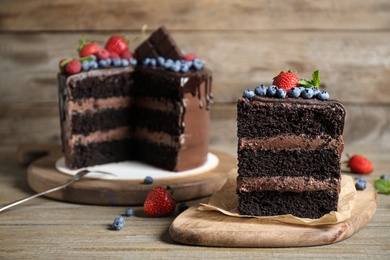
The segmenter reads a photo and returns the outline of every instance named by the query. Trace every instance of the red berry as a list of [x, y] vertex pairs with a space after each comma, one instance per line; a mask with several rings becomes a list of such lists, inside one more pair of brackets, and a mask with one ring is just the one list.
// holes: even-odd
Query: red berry
[[119, 59], [120, 58], [119, 54], [118, 54], [115, 52], [110, 52], [109, 55], [110, 58], [113, 59]]
[[120, 54], [123, 52], [128, 50], [128, 44], [124, 38], [121, 36], [115, 35], [110, 37], [105, 46], [105, 50], [106, 49], [110, 52], [114, 52], [118, 54]]
[[81, 70], [82, 65], [80, 61], [76, 59], [74, 59], [69, 62], [69, 63], [66, 64], [65, 69], [65, 70], [67, 73], [72, 75], [73, 74], [79, 73]]
[[148, 195], [144, 203], [144, 207], [143, 209], [145, 214], [146, 214], [153, 217], [163, 217], [171, 215], [174, 211], [176, 206], [168, 187], [168, 189], [164, 188], [165, 187], [158, 186], [151, 190]]
[[120, 55], [121, 58], [126, 59], [131, 59], [129, 58], [133, 57], [133, 53], [131, 53], [131, 52], [127, 50], [127, 51], [122, 52]]
[[188, 53], [190, 54], [185, 54], [183, 57], [183, 59], [187, 61], [191, 61], [195, 59], [196, 57], [197, 59], [197, 55], [192, 53]]
[[288, 72], [284, 72], [282, 71], [279, 75], [275, 77], [273, 81], [273, 85], [275, 85], [279, 88], [285, 89], [287, 93], [292, 87], [296, 87], [299, 86], [298, 82], [300, 80], [298, 76], [293, 73], [289, 70]]
[[106, 49], [100, 49], [96, 54], [97, 58], [100, 60], [104, 60], [109, 58], [110, 56], [109, 50], [108, 52]]
[[61, 72], [65, 72], [65, 65], [61, 66], [62, 63], [66, 60], [68, 60], [64, 58], [60, 60], [59, 63], [59, 68]]
[[79, 52], [79, 56], [82, 57], [86, 57], [91, 55], [95, 55], [100, 49], [100, 47], [97, 43], [93, 42], [91, 43], [86, 43], [82, 45]]
[[350, 159], [349, 157], [348, 166], [351, 170], [351, 172], [361, 174], [367, 174], [372, 173], [374, 169], [370, 160], [360, 155], [353, 155]]

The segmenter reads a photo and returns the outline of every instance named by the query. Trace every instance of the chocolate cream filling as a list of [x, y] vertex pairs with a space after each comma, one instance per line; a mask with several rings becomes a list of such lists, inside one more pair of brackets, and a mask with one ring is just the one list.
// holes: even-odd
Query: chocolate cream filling
[[338, 152], [341, 153], [344, 147], [344, 143], [341, 135], [336, 139], [326, 135], [318, 136], [314, 138], [303, 135], [281, 135], [277, 136], [268, 138], [239, 138], [239, 151], [243, 149], [247, 149], [255, 151], [264, 150], [291, 150], [304, 149], [313, 150], [320, 149], [337, 148]]
[[257, 178], [245, 177], [237, 177], [237, 190], [241, 192], [260, 192], [267, 191], [290, 192], [318, 191], [321, 190], [331, 190], [339, 192], [340, 190], [340, 180], [336, 179], [317, 180], [311, 177], [284, 177], [281, 176], [277, 177], [261, 177]]

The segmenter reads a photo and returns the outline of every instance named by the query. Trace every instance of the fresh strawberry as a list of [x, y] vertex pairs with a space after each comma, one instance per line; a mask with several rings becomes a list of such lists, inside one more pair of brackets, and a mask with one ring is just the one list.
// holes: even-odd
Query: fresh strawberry
[[158, 186], [151, 190], [148, 195], [144, 203], [144, 207], [143, 209], [145, 213], [146, 214], [153, 217], [163, 217], [171, 215], [174, 212], [175, 208], [175, 201], [173, 200], [170, 187], [165, 188], [160, 186]]
[[360, 155], [354, 155], [348, 159], [348, 166], [351, 170], [351, 172], [361, 174], [368, 174], [373, 172], [373, 166], [370, 160]]
[[67, 73], [72, 75], [73, 74], [79, 73], [81, 70], [82, 66], [81, 62], [77, 59], [72, 59], [70, 62], [65, 65], [65, 70]]
[[110, 56], [110, 52], [105, 49], [100, 49], [96, 54], [96, 55], [99, 60], [105, 60], [109, 58]]
[[118, 54], [120, 54], [123, 52], [128, 50], [128, 45], [127, 41], [121, 36], [115, 35], [110, 37], [105, 46], [105, 50], [106, 49], [110, 52], [114, 52]]
[[121, 58], [124, 59], [129, 59], [133, 57], [133, 53], [131, 53], [131, 52], [127, 50], [127, 51], [122, 52], [120, 55]]
[[188, 53], [190, 54], [185, 54], [183, 57], [183, 59], [187, 61], [191, 61], [195, 59], [196, 57], [197, 59], [197, 55], [192, 53]]
[[84, 38], [80, 40], [78, 47], [79, 57], [86, 57], [91, 55], [95, 55], [100, 49], [100, 47], [97, 43], [93, 42], [86, 42]]
[[278, 76], [274, 77], [273, 81], [273, 85], [275, 85], [280, 88], [285, 89], [287, 93], [291, 88], [299, 86], [298, 82], [300, 80], [298, 76], [293, 73], [289, 70], [288, 72], [283, 72], [282, 70]]

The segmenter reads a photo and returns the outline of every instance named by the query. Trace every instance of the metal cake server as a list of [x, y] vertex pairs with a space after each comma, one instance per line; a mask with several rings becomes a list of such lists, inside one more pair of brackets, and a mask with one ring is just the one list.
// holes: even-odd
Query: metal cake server
[[0, 212], [1, 212], [7, 209], [25, 202], [43, 195], [62, 189], [81, 179], [84, 176], [89, 173], [94, 172], [108, 174], [114, 175], [113, 174], [105, 172], [99, 171], [81, 170], [83, 171], [80, 171], [76, 174], [67, 182], [61, 185], [48, 190], [44, 191], [22, 199], [6, 204], [0, 207]]

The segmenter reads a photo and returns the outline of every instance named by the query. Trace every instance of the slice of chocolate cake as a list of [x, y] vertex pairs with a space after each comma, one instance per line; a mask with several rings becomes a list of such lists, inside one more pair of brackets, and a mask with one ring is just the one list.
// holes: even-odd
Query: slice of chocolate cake
[[[206, 162], [208, 153], [210, 106], [212, 100], [211, 87], [211, 72], [204, 68], [204, 63], [197, 59], [192, 60], [184, 59], [179, 49], [165, 28], [161, 27], [156, 31], [135, 50], [136, 58], [114, 60], [99, 58], [100, 54], [83, 61], [83, 70], [76, 73], [62, 72], [58, 75], [62, 143], [67, 166], [72, 169], [127, 160], [138, 160], [171, 171], [181, 171], [199, 167]], [[100, 65], [84, 69], [84, 62], [96, 63]]]
[[255, 94], [261, 93], [258, 88], [255, 92], [248, 91], [237, 102], [238, 167], [237, 192], [239, 199], [238, 212], [243, 215], [267, 216], [289, 214], [299, 217], [310, 218], [317, 218], [337, 209], [341, 178], [340, 161], [344, 145], [342, 138], [345, 114], [344, 106], [340, 102], [331, 100], [322, 100], [319, 96], [308, 99], [302, 97], [284, 97], [268, 96], [265, 91], [263, 97]]

